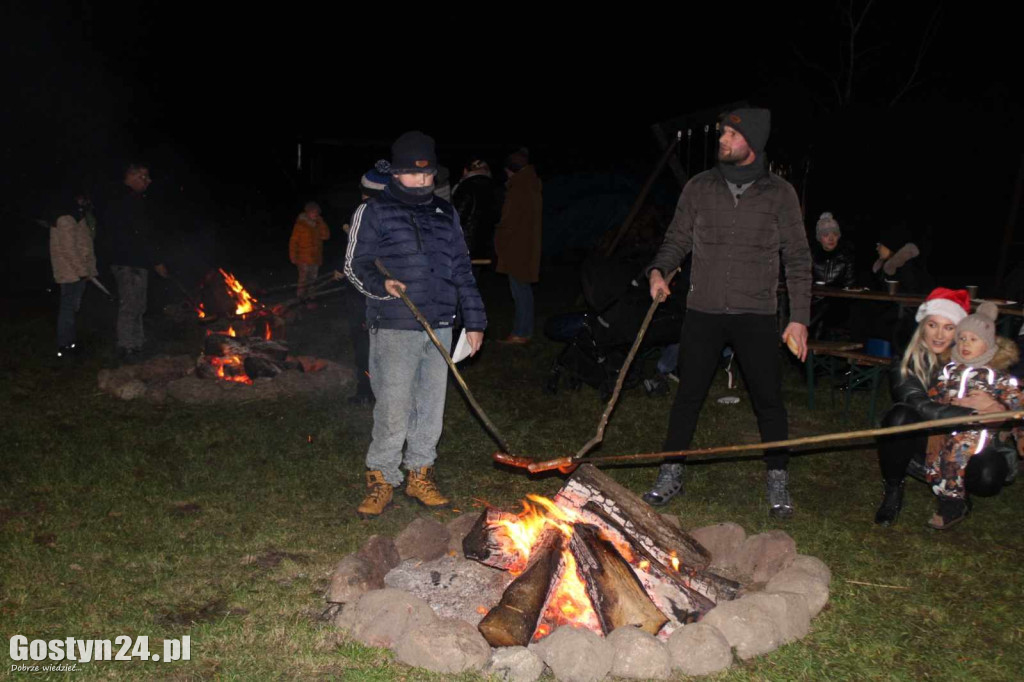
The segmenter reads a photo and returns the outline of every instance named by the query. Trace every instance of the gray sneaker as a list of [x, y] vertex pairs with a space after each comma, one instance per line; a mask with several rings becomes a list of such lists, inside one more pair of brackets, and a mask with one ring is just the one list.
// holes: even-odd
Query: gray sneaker
[[653, 506], [662, 506], [668, 503], [672, 497], [682, 492], [683, 488], [683, 479], [684, 465], [677, 463], [665, 463], [660, 466], [656, 482], [652, 488], [641, 497], [644, 501]]
[[770, 469], [767, 473], [766, 485], [770, 513], [774, 518], [787, 519], [793, 515], [793, 505], [788, 490], [788, 470]]

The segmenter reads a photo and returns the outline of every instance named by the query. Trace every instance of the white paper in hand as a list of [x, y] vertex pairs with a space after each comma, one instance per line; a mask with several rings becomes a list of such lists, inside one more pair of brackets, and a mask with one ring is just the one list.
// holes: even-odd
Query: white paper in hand
[[470, 355], [472, 349], [468, 341], [465, 328], [463, 329], [460, 334], [452, 356], [452, 360], [454, 363], [458, 363]]

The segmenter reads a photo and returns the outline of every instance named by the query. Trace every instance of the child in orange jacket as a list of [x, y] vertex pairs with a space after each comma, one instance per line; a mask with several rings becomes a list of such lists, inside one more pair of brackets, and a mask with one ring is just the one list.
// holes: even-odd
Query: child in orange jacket
[[299, 214], [294, 225], [289, 244], [290, 261], [298, 268], [298, 277], [297, 296], [303, 297], [311, 283], [317, 279], [320, 265], [323, 259], [323, 242], [330, 238], [329, 227], [321, 216], [321, 207], [315, 202], [310, 201], [305, 204], [303, 212]]

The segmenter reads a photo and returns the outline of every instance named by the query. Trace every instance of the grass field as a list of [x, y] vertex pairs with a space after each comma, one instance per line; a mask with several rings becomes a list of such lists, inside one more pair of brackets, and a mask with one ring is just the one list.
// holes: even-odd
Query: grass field
[[[424, 680], [452, 679], [404, 667], [385, 652], [349, 643], [319, 617], [324, 608], [322, 596], [334, 564], [373, 533], [394, 534], [424, 510], [404, 502], [375, 522], [359, 521], [352, 512], [364, 489], [363, 458], [371, 427], [371, 410], [347, 406], [344, 392], [319, 399], [226, 405], [217, 409], [121, 402], [96, 390], [96, 372], [112, 355], [103, 341], [108, 313], [87, 300], [93, 352], [71, 368], [50, 359], [55, 301], [28, 299], [8, 303], [0, 341], [3, 452], [0, 465], [0, 633], [36, 639], [111, 639], [120, 635], [148, 635], [153, 653], [165, 638], [191, 637], [190, 662], [97, 662], [79, 665], [75, 674], [98, 678]], [[945, 534], [924, 529], [934, 503], [927, 487], [908, 481], [907, 504], [898, 526], [884, 530], [871, 523], [880, 487], [873, 450], [865, 445], [799, 456], [790, 464], [796, 516], [786, 523], [766, 515], [762, 464], [755, 458], [696, 463], [688, 469], [687, 493], [666, 507], [690, 528], [721, 521], [737, 521], [750, 534], [781, 527], [795, 538], [799, 551], [822, 558], [833, 570], [832, 597], [805, 640], [735, 667], [715, 680], [1020, 680], [1024, 669], [1024, 581], [1020, 578], [1024, 546], [1018, 526], [1024, 484], [1013, 485], [997, 498], [976, 500], [973, 517]], [[539, 339], [536, 344], [508, 348], [492, 343], [464, 375], [481, 404], [517, 451], [537, 456], [571, 454], [592, 435], [603, 406], [593, 388], [547, 396], [540, 389], [559, 345]], [[528, 492], [552, 494], [562, 483], [557, 474], [532, 479], [491, 466], [494, 445], [451, 385], [437, 471], [460, 513], [488, 503], [511, 508]], [[638, 389], [624, 394], [607, 430], [603, 454], [656, 451], [663, 437], [671, 398], [648, 398]], [[743, 399], [736, 407], [706, 403], [695, 445], [754, 442], [757, 428], [744, 392], [727, 389], [723, 374], [713, 387], [712, 399], [733, 392]], [[291, 327], [288, 339], [304, 353], [342, 359], [348, 352], [339, 302], [333, 301]], [[793, 364], [784, 383], [793, 436], [825, 433], [846, 427], [823, 390], [817, 411], [808, 411], [800, 367]], [[155, 347], [171, 352], [194, 352], [201, 330], [176, 328], [154, 315]], [[488, 278], [484, 288], [492, 319], [489, 340], [507, 334], [510, 302], [502, 281]], [[549, 281], [538, 289], [539, 316], [575, 307], [575, 289]], [[653, 468], [610, 468], [619, 481], [639, 493], [651, 482]], [[850, 428], [867, 425], [866, 395], [857, 394]], [[5, 672], [15, 663], [4, 646]], [[441, 521], [454, 517], [454, 510], [436, 514]]]

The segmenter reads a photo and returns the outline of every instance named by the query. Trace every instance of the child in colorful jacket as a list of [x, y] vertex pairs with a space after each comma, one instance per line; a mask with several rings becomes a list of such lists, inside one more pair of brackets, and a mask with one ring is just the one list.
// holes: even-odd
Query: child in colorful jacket
[[323, 259], [323, 242], [330, 238], [330, 234], [328, 226], [321, 216], [321, 208], [317, 203], [312, 201], [305, 204], [303, 212], [299, 214], [294, 225], [289, 244], [289, 259], [298, 269], [297, 295], [301, 298], [305, 295], [310, 284], [317, 279]]
[[[1019, 410], [1024, 402], [1024, 396], [1015, 377], [990, 366], [998, 350], [995, 333], [995, 321], [999, 311], [994, 304], [986, 302], [981, 304], [975, 314], [965, 317], [958, 325], [956, 331], [956, 344], [951, 353], [952, 361], [944, 367], [935, 386], [929, 392], [939, 401], [948, 402], [955, 398], [962, 398], [972, 391], [979, 391], [987, 394], [1010, 410]], [[981, 429], [958, 431], [941, 438], [939, 448], [930, 448], [925, 461], [927, 478], [938, 498], [938, 508], [928, 525], [936, 529], [945, 529], [967, 517], [969, 507], [964, 480], [964, 474], [970, 459], [985, 450], [999, 434], [996, 430]], [[1019, 427], [1013, 429], [1014, 437], [1021, 443]]]

